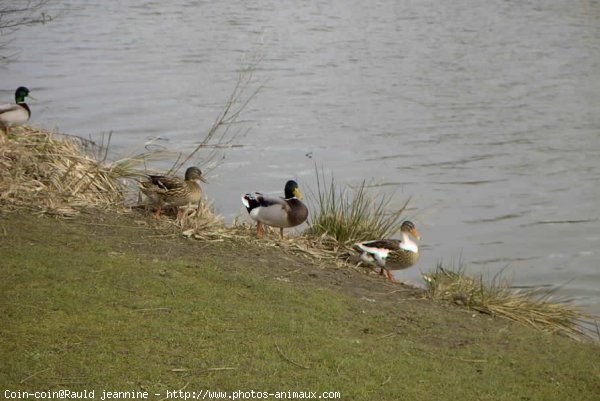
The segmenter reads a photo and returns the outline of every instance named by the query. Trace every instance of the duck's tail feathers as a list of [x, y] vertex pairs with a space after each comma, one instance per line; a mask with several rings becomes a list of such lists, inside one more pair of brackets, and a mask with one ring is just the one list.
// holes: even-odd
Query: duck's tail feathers
[[242, 203], [247, 210], [249, 212], [255, 208], [260, 206], [260, 202], [257, 197], [258, 193], [245, 193], [241, 198]]

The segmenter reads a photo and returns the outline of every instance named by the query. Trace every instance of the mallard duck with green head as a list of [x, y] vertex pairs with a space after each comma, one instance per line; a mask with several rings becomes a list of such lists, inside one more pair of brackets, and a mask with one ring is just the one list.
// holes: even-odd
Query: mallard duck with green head
[[391, 271], [406, 269], [416, 264], [419, 258], [419, 249], [417, 243], [413, 240], [419, 240], [420, 236], [413, 223], [407, 220], [402, 223], [401, 228], [402, 239], [385, 239], [361, 242], [354, 244], [353, 248], [360, 253], [360, 259], [370, 265], [381, 268], [380, 275], [385, 270], [387, 276], [390, 281], [396, 283]]
[[203, 176], [201, 170], [197, 167], [190, 167], [186, 170], [184, 178], [156, 175], [148, 175], [147, 180], [140, 182], [140, 189], [157, 207], [154, 217], [159, 218], [163, 207], [174, 207], [178, 208], [178, 213], [177, 218], [180, 220], [182, 212], [179, 207], [199, 203], [203, 193], [199, 181], [207, 182]]
[[308, 209], [302, 201], [303, 197], [297, 182], [293, 180], [288, 180], [284, 189], [285, 198], [264, 195], [258, 192], [248, 193], [242, 196], [242, 202], [252, 219], [257, 222], [257, 235], [261, 237], [264, 233], [263, 225], [280, 228], [280, 234], [283, 239], [283, 229], [297, 226], [303, 223], [308, 218]]
[[4, 104], [0, 105], [0, 125], [7, 135], [10, 133], [10, 128], [14, 126], [18, 126], [26, 123], [31, 118], [31, 111], [29, 107], [25, 102], [25, 98], [29, 96], [32, 100], [34, 98], [28, 93], [30, 92], [28, 88], [21, 86], [15, 92], [15, 103]]

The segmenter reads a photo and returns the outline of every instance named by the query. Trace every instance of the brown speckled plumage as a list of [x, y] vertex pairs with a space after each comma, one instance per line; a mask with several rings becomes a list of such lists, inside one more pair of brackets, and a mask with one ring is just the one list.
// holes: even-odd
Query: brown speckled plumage
[[198, 204], [202, 197], [202, 190], [197, 180], [205, 181], [200, 170], [196, 167], [191, 167], [186, 170], [185, 179], [180, 178], [154, 175], [148, 175], [148, 180], [140, 182], [140, 187], [142, 191], [157, 207], [155, 215], [158, 218], [163, 207], [179, 207], [191, 204]]

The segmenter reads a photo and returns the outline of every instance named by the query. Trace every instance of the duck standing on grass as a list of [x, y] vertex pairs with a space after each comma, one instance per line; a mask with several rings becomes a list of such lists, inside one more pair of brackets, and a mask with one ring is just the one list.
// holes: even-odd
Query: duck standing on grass
[[381, 275], [385, 269], [388, 278], [391, 282], [396, 283], [391, 272], [393, 270], [400, 270], [408, 268], [414, 265], [419, 260], [419, 250], [417, 245], [411, 237], [419, 241], [420, 236], [416, 229], [414, 224], [410, 221], [404, 221], [401, 226], [402, 240], [390, 239], [386, 239], [361, 242], [354, 244], [353, 248], [360, 253], [361, 260], [373, 266], [381, 268]]
[[154, 215], [158, 220], [163, 207], [175, 207], [178, 209], [177, 218], [179, 221], [182, 216], [182, 211], [179, 207], [191, 204], [198, 204], [202, 197], [202, 190], [197, 180], [207, 183], [200, 169], [196, 167], [190, 167], [186, 170], [184, 180], [177, 177], [171, 177], [156, 175], [148, 175], [146, 181], [140, 182], [140, 190], [158, 207]]
[[251, 218], [257, 222], [257, 235], [261, 236], [265, 233], [262, 224], [280, 228], [280, 234], [283, 239], [283, 228], [288, 228], [297, 226], [303, 223], [308, 218], [308, 209], [301, 200], [303, 197], [296, 182], [292, 180], [288, 180], [284, 188], [285, 198], [277, 197], [269, 197], [257, 192], [244, 194], [241, 199]]
[[30, 92], [28, 88], [21, 86], [15, 92], [15, 103], [4, 104], [0, 105], [0, 125], [7, 135], [10, 133], [10, 128], [13, 126], [18, 126], [27, 122], [31, 116], [31, 111], [29, 107], [25, 102], [25, 98], [29, 96], [31, 99], [35, 99], [28, 93]]

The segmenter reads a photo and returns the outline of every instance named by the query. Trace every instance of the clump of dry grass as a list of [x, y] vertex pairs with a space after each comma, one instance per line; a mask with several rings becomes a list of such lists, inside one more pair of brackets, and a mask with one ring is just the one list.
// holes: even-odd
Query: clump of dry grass
[[183, 217], [179, 221], [175, 221], [176, 226], [181, 229], [184, 236], [199, 239], [208, 240], [218, 238], [219, 234], [225, 226], [223, 219], [221, 216], [215, 213], [211, 202], [203, 198], [202, 200], [198, 205], [194, 205], [183, 213]]
[[0, 204], [5, 208], [31, 208], [41, 213], [68, 216], [76, 215], [81, 207], [113, 207], [123, 205], [125, 195], [123, 179], [136, 176], [141, 173], [135, 167], [142, 160], [130, 159], [109, 163], [94, 156], [93, 152], [84, 150], [90, 145], [80, 138], [57, 135], [51, 132], [30, 127], [21, 127], [13, 130], [9, 137], [4, 137], [0, 147]]
[[471, 277], [465, 275], [463, 269], [450, 270], [438, 265], [434, 273], [423, 276], [427, 284], [427, 293], [430, 299], [449, 301], [476, 311], [494, 316], [500, 316], [543, 331], [563, 334], [577, 340], [581, 340], [588, 337], [582, 322], [590, 322], [592, 317], [582, 312], [580, 308], [572, 304], [553, 299], [551, 294], [537, 290], [518, 291], [512, 290], [507, 282], [496, 278], [490, 283], [485, 282], [483, 276]]
[[278, 230], [272, 230], [265, 225], [266, 235], [257, 238], [254, 224], [242, 219], [236, 218], [231, 226], [225, 226], [219, 216], [219, 225], [212, 225], [209, 229], [193, 226], [193, 218], [191, 227], [187, 222], [183, 232], [184, 236], [207, 241], [229, 241], [248, 244], [263, 248], [277, 248], [290, 255], [306, 258], [314, 263], [332, 263], [338, 267], [347, 267], [346, 259], [343, 254], [346, 249], [330, 238], [301, 235], [296, 236], [287, 234], [285, 238], [281, 239]]

